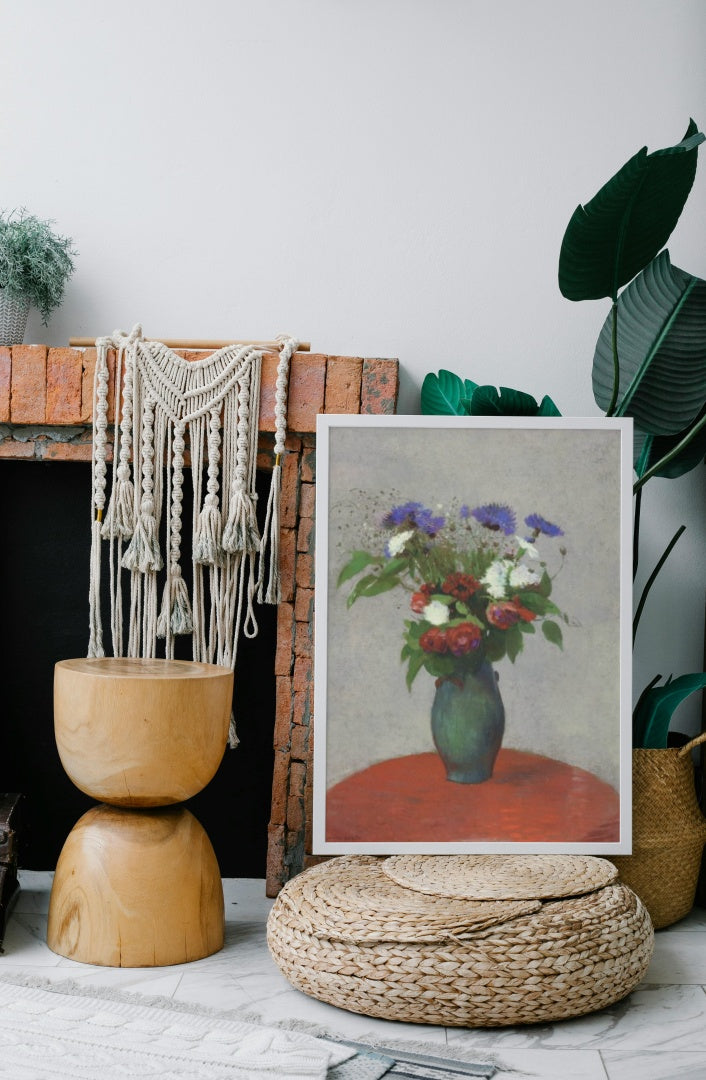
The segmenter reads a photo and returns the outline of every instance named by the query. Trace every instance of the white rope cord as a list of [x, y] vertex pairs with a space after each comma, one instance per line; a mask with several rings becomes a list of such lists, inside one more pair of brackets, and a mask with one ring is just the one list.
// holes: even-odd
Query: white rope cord
[[[120, 331], [98, 341], [94, 396], [94, 422], [89, 655], [104, 655], [100, 607], [101, 537], [109, 542], [109, 562], [112, 646], [115, 657], [124, 654], [123, 630], [127, 629], [127, 656], [154, 658], [164, 639], [164, 656], [174, 657], [175, 635], [192, 634], [193, 659], [235, 667], [240, 636], [256, 636], [255, 597], [277, 603], [279, 592], [278, 564], [280, 465], [285, 448], [288, 369], [297, 342], [282, 338], [276, 390], [275, 464], [262, 539], [258, 531], [255, 490], [262, 355], [256, 347], [229, 345], [201, 359], [188, 362], [162, 343], [145, 341], [139, 325], [128, 335]], [[115, 438], [110, 499], [106, 513], [107, 351], [116, 348]], [[191, 569], [193, 573], [191, 595], [182, 574], [181, 557], [187, 431], [193, 496]], [[123, 627], [121, 577], [128, 570], [130, 585], [129, 619]], [[159, 529], [163, 506], [166, 514], [166, 568], [160, 551]], [[268, 542], [270, 573], [266, 590], [263, 578]], [[158, 605], [158, 579], [166, 578]], [[231, 745], [238, 743], [232, 728]]]

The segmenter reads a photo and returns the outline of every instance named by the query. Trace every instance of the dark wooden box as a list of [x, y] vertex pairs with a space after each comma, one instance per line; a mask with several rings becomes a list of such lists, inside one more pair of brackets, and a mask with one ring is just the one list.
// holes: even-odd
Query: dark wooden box
[[17, 872], [20, 840], [21, 836], [21, 810], [22, 796], [15, 793], [0, 793], [0, 951], [4, 937], [8, 914], [19, 890]]

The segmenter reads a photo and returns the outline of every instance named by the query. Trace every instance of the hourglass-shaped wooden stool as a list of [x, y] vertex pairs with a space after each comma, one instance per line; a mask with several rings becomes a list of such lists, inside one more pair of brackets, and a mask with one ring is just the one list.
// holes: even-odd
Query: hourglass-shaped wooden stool
[[206, 832], [190, 811], [175, 805], [200, 791], [214, 776], [226, 747], [234, 674], [226, 667], [192, 662], [155, 659], [93, 658], [60, 661], [55, 668], [54, 695], [55, 738], [63, 767], [76, 786], [103, 803], [85, 813], [66, 839], [56, 869], [49, 907], [48, 945], [57, 954], [91, 964], [128, 967], [169, 965], [199, 959], [218, 951], [224, 943], [224, 903], [219, 867]]

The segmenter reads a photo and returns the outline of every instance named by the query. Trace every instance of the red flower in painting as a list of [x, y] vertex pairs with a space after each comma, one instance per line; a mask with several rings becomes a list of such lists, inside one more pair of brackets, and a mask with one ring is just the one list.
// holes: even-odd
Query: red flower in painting
[[432, 627], [420, 636], [419, 641], [420, 647], [426, 652], [443, 654], [447, 652], [448, 646], [445, 632], [437, 627]]
[[413, 594], [411, 598], [410, 604], [412, 611], [416, 614], [422, 614], [429, 601], [428, 595], [421, 591]]
[[449, 651], [455, 656], [462, 656], [479, 647], [481, 636], [481, 631], [477, 626], [471, 623], [464, 623], [450, 628], [446, 631], [446, 639]]
[[515, 597], [512, 602], [516, 609], [520, 619], [526, 622], [530, 622], [536, 619], [537, 617], [536, 613], [528, 609], [522, 605], [517, 597]]
[[486, 618], [491, 625], [502, 630], [507, 630], [516, 624], [520, 617], [519, 613], [515, 604], [510, 601], [497, 601], [489, 604], [486, 610]]
[[447, 594], [462, 602], [468, 601], [475, 592], [480, 588], [480, 584], [472, 575], [459, 572], [455, 572], [447, 576], [442, 586], [442, 591]]

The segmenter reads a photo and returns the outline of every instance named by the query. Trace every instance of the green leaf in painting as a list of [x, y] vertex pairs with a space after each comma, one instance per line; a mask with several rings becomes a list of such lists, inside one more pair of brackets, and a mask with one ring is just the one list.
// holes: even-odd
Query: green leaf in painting
[[358, 580], [348, 596], [347, 601], [347, 607], [350, 608], [357, 599], [362, 595], [366, 594], [365, 591], [368, 586], [378, 580], [376, 574], [369, 574]]
[[408, 690], [411, 690], [413, 682], [424, 663], [425, 654], [422, 652], [417, 652], [410, 656], [407, 673], [406, 674], [406, 683]]
[[667, 747], [667, 736], [673, 713], [679, 704], [691, 694], [706, 687], [706, 673], [701, 672], [681, 676], [660, 687], [652, 687], [643, 694], [635, 711], [634, 724], [635, 736], [642, 740], [634, 745], [649, 749], [658, 749]]
[[358, 550], [353, 552], [349, 562], [344, 566], [339, 575], [337, 583], [339, 587], [348, 580], [357, 574], [368, 565], [381, 562], [378, 558], [362, 550]]
[[559, 286], [563, 295], [570, 300], [617, 298], [618, 290], [644, 268], [664, 247], [679, 218], [694, 181], [698, 148], [704, 137], [691, 119], [684, 137], [678, 144], [649, 154], [645, 146], [636, 154], [584, 205], [578, 206], [569, 222], [562, 243], [559, 262]]
[[[706, 281], [685, 272], [671, 263], [668, 251], [663, 251], [620, 295], [617, 308], [617, 348], [619, 364], [619, 393], [615, 416], [633, 416], [637, 429], [655, 435], [672, 435], [685, 429], [701, 411], [706, 400]], [[592, 380], [595, 400], [605, 412], [609, 407], [613, 392], [614, 372], [612, 315], [608, 315], [601, 330], [594, 355]]]
[[466, 415], [466, 410], [463, 404], [463, 399], [470, 397], [477, 385], [469, 380], [463, 380], [455, 374], [442, 368], [438, 374], [428, 373], [423, 380], [421, 395], [421, 413], [425, 415]]
[[514, 663], [516, 658], [523, 649], [523, 644], [522, 633], [517, 625], [506, 631], [506, 645], [507, 655], [510, 661]]
[[548, 641], [556, 645], [561, 649], [563, 649], [563, 637], [561, 629], [559, 625], [551, 620], [546, 620], [541, 623], [543, 633]]

